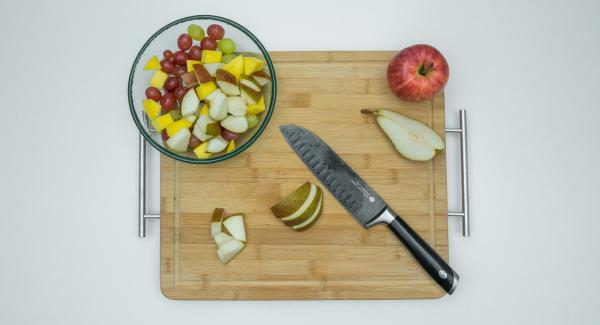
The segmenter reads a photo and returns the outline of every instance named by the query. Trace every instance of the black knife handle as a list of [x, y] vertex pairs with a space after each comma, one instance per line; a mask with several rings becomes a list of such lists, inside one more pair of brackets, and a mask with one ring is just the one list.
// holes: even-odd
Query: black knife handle
[[437, 254], [435, 250], [424, 241], [403, 219], [394, 212], [389, 209], [387, 210], [392, 213], [394, 217], [388, 224], [390, 228], [404, 244], [427, 272], [448, 294], [453, 294], [459, 280], [458, 274]]

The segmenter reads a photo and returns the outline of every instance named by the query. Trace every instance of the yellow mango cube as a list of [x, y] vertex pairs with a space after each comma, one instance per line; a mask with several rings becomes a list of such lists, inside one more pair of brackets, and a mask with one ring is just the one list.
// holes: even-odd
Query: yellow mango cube
[[192, 126], [192, 122], [184, 118], [179, 120], [172, 123], [168, 126], [166, 127], [166, 131], [169, 137], [173, 136], [182, 129], [186, 128], [190, 128]]
[[199, 116], [204, 115], [209, 115], [209, 105], [205, 103], [202, 107], [199, 112]]
[[202, 100], [211, 93], [217, 89], [215, 82], [211, 81], [212, 82], [205, 83], [195, 88], [197, 94], [200, 100]]
[[144, 65], [144, 70], [158, 70], [161, 68], [160, 63], [160, 62], [157, 56], [152, 56], [147, 62], [145, 66]]
[[244, 72], [244, 59], [242, 55], [238, 55], [238, 56], [228, 63], [223, 66], [223, 70], [224, 69], [228, 71], [235, 75], [238, 80], [243, 72]]
[[159, 89], [159, 90], [163, 88], [165, 82], [168, 77], [168, 74], [160, 70], [156, 70], [150, 82], [150, 86]]
[[262, 112], [266, 109], [264, 101], [264, 97], [261, 97], [259, 101], [255, 104], [248, 105], [247, 111], [247, 115], [248, 114], [256, 115]]
[[160, 114], [161, 109], [161, 105], [157, 102], [151, 99], [144, 99], [143, 102], [144, 111], [145, 111], [149, 119], [152, 120], [159, 116]]
[[234, 149], [235, 151], [235, 142], [232, 138], [229, 143], [226, 150], [226, 153], [229, 153], [233, 151]]
[[222, 59], [222, 53], [221, 51], [207, 50], [202, 50], [201, 61], [203, 63], [220, 63]]
[[152, 124], [157, 132], [161, 132], [161, 131], [169, 126], [173, 123], [174, 123], [173, 119], [170, 113], [166, 113], [152, 120]]
[[207, 150], [208, 142], [204, 142], [193, 150], [197, 157], [201, 159], [209, 158], [211, 155], [212, 154], [206, 151]]
[[201, 61], [193, 60], [186, 60], [187, 72], [193, 72], [194, 70], [193, 66], [197, 64], [201, 64], [202, 63]]
[[264, 61], [254, 57], [245, 57], [244, 56], [243, 61], [244, 74], [248, 76], [252, 75], [254, 72], [262, 70], [264, 65]]

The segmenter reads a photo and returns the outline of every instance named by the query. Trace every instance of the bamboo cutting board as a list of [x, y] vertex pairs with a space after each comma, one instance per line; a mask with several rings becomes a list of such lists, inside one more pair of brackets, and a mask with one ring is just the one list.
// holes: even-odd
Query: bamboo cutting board
[[[259, 140], [245, 152], [230, 160], [212, 165], [191, 165], [177, 162], [163, 155], [161, 159], [161, 289], [166, 297], [174, 299], [249, 299], [260, 300], [283, 299], [391, 299], [436, 298], [444, 294], [385, 225], [378, 225], [367, 231], [352, 219], [338, 202], [324, 188], [324, 206], [322, 216], [313, 227], [304, 232], [295, 232], [274, 217], [269, 208], [307, 180], [320, 184], [289, 147], [278, 130], [280, 124], [294, 123], [312, 130], [323, 139], [381, 195], [443, 258], [448, 259], [446, 175], [445, 152], [440, 152], [431, 162], [411, 162], [399, 156], [374, 120], [360, 113], [360, 109], [384, 107], [406, 114], [431, 126], [444, 138], [444, 100], [441, 94], [431, 101], [416, 103], [403, 102], [390, 93], [386, 79], [387, 62], [395, 52], [272, 52], [278, 79], [278, 93], [276, 109], [268, 127]], [[209, 225], [210, 215], [215, 207], [223, 207], [227, 213], [244, 212], [248, 242], [247, 247], [231, 262], [223, 267], [218, 260]]]

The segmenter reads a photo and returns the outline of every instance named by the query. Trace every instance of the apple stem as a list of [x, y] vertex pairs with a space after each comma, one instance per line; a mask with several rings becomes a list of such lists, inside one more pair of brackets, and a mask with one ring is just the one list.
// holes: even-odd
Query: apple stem
[[423, 76], [426, 76], [429, 71], [433, 70], [433, 63], [429, 62], [428, 63], [424, 63], [419, 69], [419, 74]]

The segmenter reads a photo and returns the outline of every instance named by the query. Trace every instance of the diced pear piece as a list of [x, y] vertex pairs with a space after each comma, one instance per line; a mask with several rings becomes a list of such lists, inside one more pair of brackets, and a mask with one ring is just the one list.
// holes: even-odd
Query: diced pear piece
[[236, 256], [244, 249], [245, 245], [243, 242], [235, 239], [224, 242], [221, 246], [217, 251], [217, 255], [219, 259], [222, 264], [226, 264], [232, 260]]
[[202, 65], [204, 66], [204, 68], [208, 71], [211, 77], [215, 77], [216, 75], [216, 71], [224, 66], [224, 64], [222, 63], [206, 63]]
[[217, 248], [221, 247], [224, 243], [231, 240], [235, 240], [234, 238], [227, 234], [222, 232], [219, 232], [213, 236], [213, 240], [214, 240], [217, 247]]
[[214, 123], [207, 124], [205, 133], [210, 136], [216, 136], [221, 134], [222, 128], [220, 124], [220, 123], [215, 121]]
[[425, 142], [417, 135], [401, 127], [386, 116], [377, 116], [377, 121], [382, 129], [393, 143], [397, 151], [403, 156], [411, 160], [422, 161], [426, 161], [432, 159], [435, 155], [435, 149]]
[[228, 114], [227, 99], [225, 95], [221, 93], [217, 93], [214, 98], [211, 102], [209, 113], [210, 117], [215, 120], [220, 121], [226, 118]]
[[270, 82], [271, 78], [268, 74], [263, 71], [256, 71], [252, 76], [257, 83], [262, 87], [266, 85]]
[[225, 94], [231, 96], [235, 96], [240, 94], [240, 91], [238, 87], [237, 82], [236, 76], [229, 71], [222, 69], [218, 69], [216, 73], [216, 81], [219, 87], [223, 92]]
[[212, 138], [207, 142], [208, 144], [206, 151], [212, 153], [217, 153], [222, 151], [225, 150], [229, 142], [222, 138], [223, 137], [219, 135], [217, 136]]
[[256, 91], [253, 89], [244, 84], [240, 84], [239, 86], [241, 95], [241, 98], [249, 105], [257, 104], [259, 102], [262, 95], [260, 91]]
[[244, 62], [244, 74], [248, 76], [252, 75], [254, 72], [262, 70], [264, 65], [264, 61], [254, 57], [245, 57], [243, 58]]
[[221, 233], [222, 229], [222, 223], [224, 215], [224, 209], [220, 208], [215, 208], [211, 217], [211, 221], [210, 225], [211, 229], [211, 235], [213, 238], [219, 233]]
[[235, 116], [231, 115], [222, 120], [221, 122], [221, 126], [230, 131], [236, 133], [241, 133], [245, 132], [248, 128], [248, 124], [247, 120], [245, 116]]
[[144, 67], [144, 70], [158, 70], [161, 68], [159, 58], [155, 55], [149, 59]]
[[435, 149], [440, 150], [445, 149], [445, 144], [441, 137], [432, 129], [428, 126], [418, 121], [392, 111], [384, 109], [380, 109], [375, 112], [379, 116], [384, 116], [390, 119], [390, 120], [410, 133], [411, 137], [417, 139], [415, 141], [424, 142]]
[[232, 236], [236, 239], [242, 241], [246, 242], [246, 235], [244, 221], [244, 214], [236, 214], [226, 217], [223, 221], [223, 225]]
[[169, 138], [166, 142], [168, 147], [177, 152], [183, 152], [187, 151], [189, 140], [191, 136], [190, 130], [186, 128], [183, 128], [173, 136]]
[[188, 115], [190, 116], [187, 116], [184, 118], [191, 122], [192, 124], [196, 121], [197, 117], [197, 115]]
[[235, 116], [246, 116], [247, 106], [245, 102], [241, 97], [237, 96], [228, 96], [227, 99], [228, 113]]
[[208, 102], [210, 102], [209, 103], [213, 101], [217, 96], [223, 95], [225, 94], [221, 91], [222, 90], [218, 88], [203, 99]]
[[240, 78], [240, 83], [257, 92], [260, 92], [261, 90], [260, 86], [259, 85], [253, 78], [243, 75]]
[[200, 115], [197, 121], [194, 126], [192, 133], [200, 140], [204, 142], [211, 138], [213, 137], [207, 134], [206, 133], [206, 129], [207, 125], [216, 122], [208, 115]]
[[194, 91], [187, 91], [187, 92], [184, 96], [181, 102], [181, 114], [185, 117], [191, 115], [195, 115], [199, 109], [200, 101], [197, 95]]

